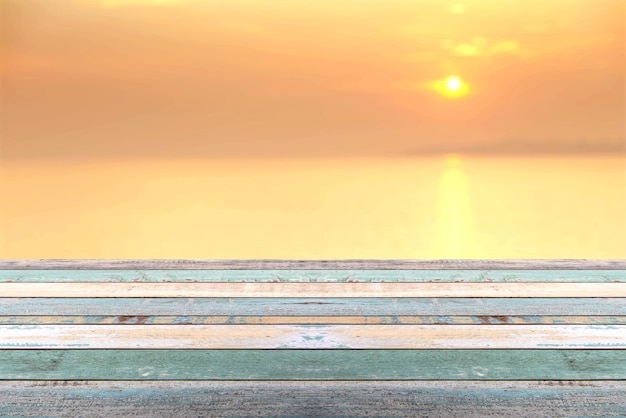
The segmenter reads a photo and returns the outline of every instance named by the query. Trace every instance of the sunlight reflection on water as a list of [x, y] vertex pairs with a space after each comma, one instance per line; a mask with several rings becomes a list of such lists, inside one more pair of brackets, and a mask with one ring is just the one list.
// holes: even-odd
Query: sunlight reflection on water
[[456, 255], [456, 257], [460, 257], [470, 252], [473, 239], [471, 205], [467, 182], [467, 177], [463, 167], [463, 161], [459, 155], [447, 155], [445, 159], [445, 169], [441, 177], [439, 212], [440, 216], [438, 221], [441, 229], [439, 235], [441, 243], [440, 252], [444, 254]]

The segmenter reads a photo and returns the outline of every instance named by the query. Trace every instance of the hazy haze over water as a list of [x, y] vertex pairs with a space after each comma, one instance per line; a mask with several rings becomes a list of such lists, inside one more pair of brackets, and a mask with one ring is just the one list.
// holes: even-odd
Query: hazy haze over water
[[376, 159], [170, 160], [47, 162], [14, 162], [1, 165], [3, 228], [1, 258], [517, 258], [626, 258], [626, 158], [611, 156], [600, 157], [542, 156], [512, 157], [457, 156], [452, 155], [408, 159]]

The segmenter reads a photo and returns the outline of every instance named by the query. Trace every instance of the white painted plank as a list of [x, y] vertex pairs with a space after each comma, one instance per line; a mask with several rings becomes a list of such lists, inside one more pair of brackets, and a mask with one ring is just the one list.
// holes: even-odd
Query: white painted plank
[[21, 297], [123, 297], [127, 298], [136, 297], [212, 298], [225, 297], [261, 297], [265, 298], [282, 297], [406, 297], [429, 298], [453, 298], [457, 297], [494, 298], [522, 297], [531, 298], [574, 298], [578, 297], [593, 298], [605, 297], [618, 298], [626, 297], [626, 283], [0, 283], [0, 297], [16, 298]]
[[507, 325], [316, 325], [188, 325], [184, 326], [168, 325], [138, 325], [130, 326], [108, 325], [55, 325], [25, 326], [5, 325], [0, 327], [0, 349], [287, 349], [466, 349], [626, 349], [626, 326]]
[[49, 283], [60, 282], [127, 282], [131, 283], [148, 282], [152, 283], [163, 282], [274, 282], [344, 283], [359, 282], [514, 282], [520, 283], [529, 282], [577, 282], [581, 283], [590, 282], [626, 282], [626, 270], [447, 270], [289, 270], [124, 270], [0, 270], [0, 282], [45, 282]]

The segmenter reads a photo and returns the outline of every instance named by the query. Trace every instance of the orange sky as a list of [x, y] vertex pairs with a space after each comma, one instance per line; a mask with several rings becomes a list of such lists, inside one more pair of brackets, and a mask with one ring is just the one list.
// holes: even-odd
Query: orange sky
[[[1, 114], [2, 154], [5, 159], [122, 157], [375, 156], [402, 156], [446, 152], [623, 152], [625, 140], [625, 2], [621, 0], [262, 0], [0, 0], [2, 17], [1, 52]], [[468, 86], [468, 94], [452, 98], [432, 89], [432, 83], [455, 74]]]

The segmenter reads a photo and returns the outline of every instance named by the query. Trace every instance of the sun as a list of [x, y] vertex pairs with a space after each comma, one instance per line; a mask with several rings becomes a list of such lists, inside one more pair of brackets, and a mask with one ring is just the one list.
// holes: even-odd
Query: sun
[[447, 79], [446, 80], [446, 88], [452, 92], [455, 92], [459, 90], [462, 86], [462, 82], [459, 78], [455, 76], [452, 76]]
[[457, 98], [466, 95], [469, 91], [469, 87], [467, 83], [457, 75], [451, 75], [443, 79], [437, 80], [430, 83], [430, 87], [434, 90], [443, 95], [450, 98]]

